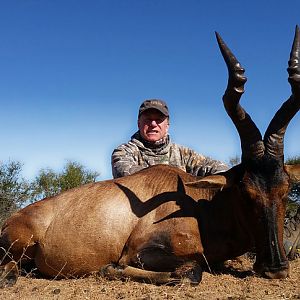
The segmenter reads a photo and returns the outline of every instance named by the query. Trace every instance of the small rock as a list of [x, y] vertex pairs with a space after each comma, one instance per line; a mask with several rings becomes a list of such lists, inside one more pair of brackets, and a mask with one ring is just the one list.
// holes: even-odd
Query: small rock
[[62, 291], [58, 288], [55, 289], [51, 292], [55, 295], [59, 294], [59, 293]]

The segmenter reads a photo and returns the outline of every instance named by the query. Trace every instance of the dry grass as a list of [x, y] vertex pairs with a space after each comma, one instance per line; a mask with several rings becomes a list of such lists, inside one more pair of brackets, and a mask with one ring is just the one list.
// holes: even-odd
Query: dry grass
[[100, 299], [142, 299], [146, 300], [163, 299], [241, 299], [300, 299], [300, 259], [291, 262], [291, 273], [289, 279], [279, 280], [270, 280], [257, 277], [252, 273], [252, 264], [249, 259], [241, 258], [237, 260], [228, 263], [226, 268], [222, 269], [221, 273], [215, 275], [204, 272], [202, 281], [199, 286], [193, 287], [186, 284], [180, 284], [176, 286], [158, 286], [128, 281], [123, 281], [117, 280], [111, 281], [96, 275], [93, 275], [86, 278], [63, 280], [52, 280], [32, 278], [30, 273], [26, 276], [21, 276], [15, 286], [0, 290], [0, 299], [20, 299], [24, 300], [29, 299]]

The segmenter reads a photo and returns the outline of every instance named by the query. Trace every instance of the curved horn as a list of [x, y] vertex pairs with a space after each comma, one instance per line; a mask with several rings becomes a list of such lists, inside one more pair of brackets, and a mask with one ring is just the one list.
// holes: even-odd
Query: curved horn
[[287, 69], [289, 75], [288, 80], [291, 86], [292, 94], [290, 98], [284, 103], [274, 116], [269, 125], [266, 131], [264, 138], [267, 153], [273, 156], [278, 157], [284, 157], [284, 151], [283, 153], [284, 143], [284, 136], [288, 125], [290, 121], [298, 111], [300, 108], [300, 64], [299, 60], [300, 56], [300, 35], [299, 28], [300, 27], [296, 26], [295, 34], [292, 49], [290, 54], [290, 58], [288, 63], [289, 67]]
[[240, 98], [244, 92], [244, 85], [248, 79], [244, 75], [245, 70], [244, 69], [231, 51], [222, 39], [220, 35], [216, 32], [216, 36], [219, 47], [228, 69], [228, 82], [226, 90], [223, 97], [224, 106], [228, 114], [232, 120], [240, 136], [242, 153], [242, 158], [261, 157], [264, 153], [264, 145], [260, 131], [250, 117], [239, 103]]

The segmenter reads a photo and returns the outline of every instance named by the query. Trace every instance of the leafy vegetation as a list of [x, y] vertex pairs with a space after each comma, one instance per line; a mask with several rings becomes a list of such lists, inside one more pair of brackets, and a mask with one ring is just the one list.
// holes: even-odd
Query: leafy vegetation
[[67, 162], [62, 171], [56, 172], [50, 168], [42, 169], [33, 181], [29, 182], [22, 177], [22, 163], [14, 161], [10, 161], [6, 163], [0, 161], [0, 226], [6, 218], [25, 204], [39, 200], [48, 197], [53, 196], [59, 193], [86, 183], [95, 182], [99, 174], [86, 168], [78, 162], [71, 161]]
[[31, 186], [32, 192], [32, 201], [36, 201], [44, 198], [56, 195], [60, 193], [69, 189], [74, 188], [87, 183], [95, 182], [99, 174], [96, 172], [89, 170], [80, 163], [76, 162], [68, 161], [61, 172], [56, 172], [49, 168], [41, 170], [38, 175], [35, 179]]
[[13, 212], [17, 209], [27, 200], [30, 193], [30, 185], [25, 179], [21, 177], [22, 165], [20, 162], [10, 161], [6, 163], [0, 162], [0, 224]]

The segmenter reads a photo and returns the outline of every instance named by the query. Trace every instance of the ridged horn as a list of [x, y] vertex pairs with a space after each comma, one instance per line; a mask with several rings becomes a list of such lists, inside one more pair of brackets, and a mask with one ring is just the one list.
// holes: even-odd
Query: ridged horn
[[269, 125], [264, 136], [264, 141], [266, 149], [266, 153], [270, 155], [275, 157], [284, 158], [284, 136], [288, 125], [290, 121], [300, 109], [300, 65], [299, 61], [300, 55], [300, 35], [299, 28], [300, 27], [296, 26], [295, 34], [289, 61], [288, 63], [289, 67], [287, 69], [289, 75], [288, 80], [291, 86], [292, 94], [290, 98], [285, 102], [283, 104], [274, 116]]
[[242, 160], [245, 159], [264, 156], [264, 146], [261, 133], [251, 118], [239, 103], [240, 98], [244, 92], [244, 85], [248, 79], [244, 75], [245, 70], [225, 43], [219, 34], [216, 31], [216, 37], [220, 50], [228, 69], [228, 82], [226, 90], [223, 97], [223, 103], [228, 115], [232, 120], [239, 134], [241, 143], [242, 155]]

